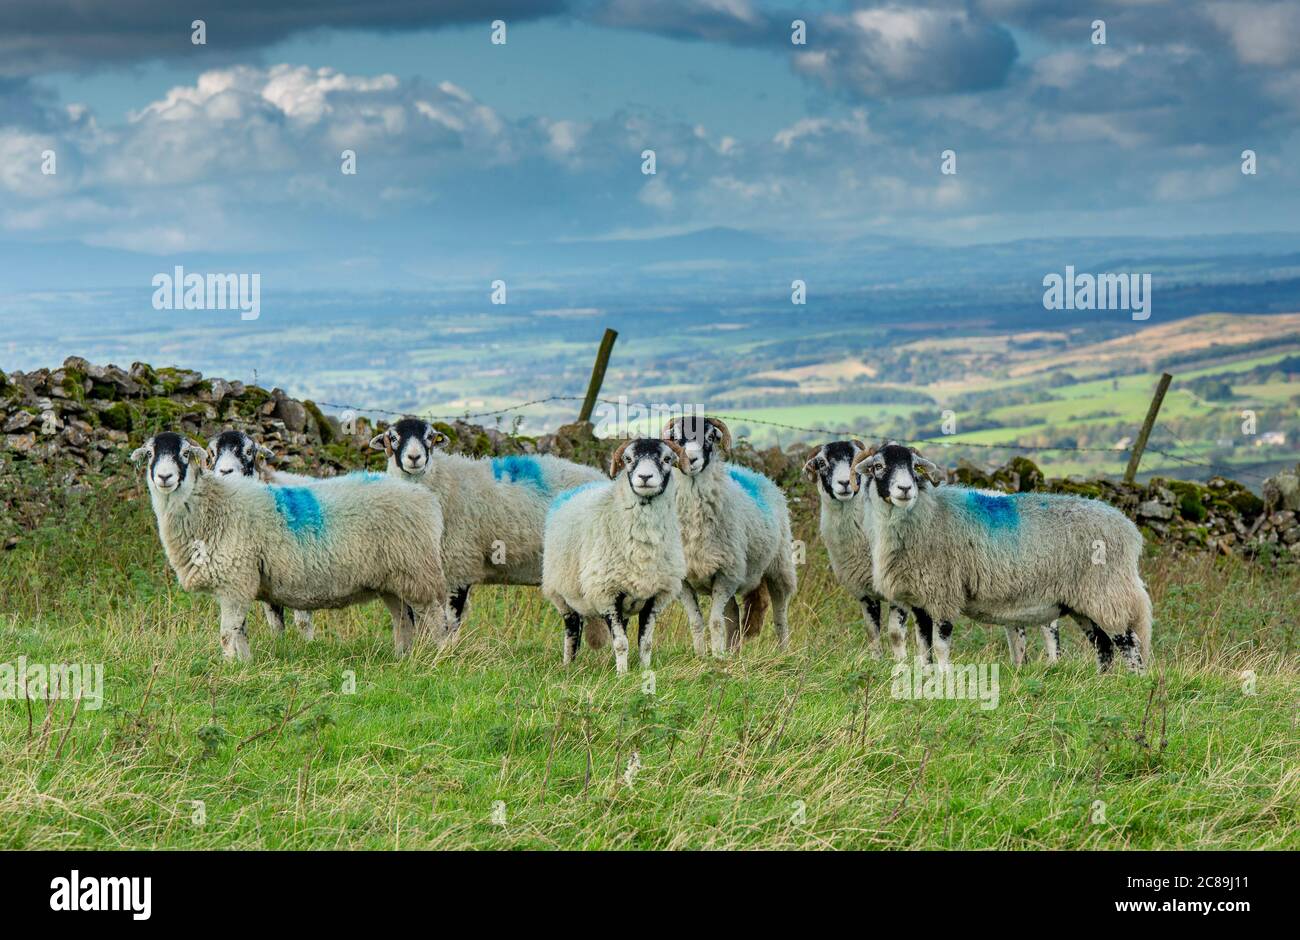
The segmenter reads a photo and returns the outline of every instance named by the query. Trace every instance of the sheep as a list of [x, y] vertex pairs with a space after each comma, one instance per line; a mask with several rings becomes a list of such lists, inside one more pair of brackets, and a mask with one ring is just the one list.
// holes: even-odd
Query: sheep
[[389, 480], [381, 474], [348, 475], [307, 487], [268, 486], [237, 474], [217, 477], [205, 468], [206, 452], [180, 434], [165, 432], [153, 436], [131, 454], [132, 461], [147, 463], [146, 478], [163, 548], [183, 590], [214, 594], [221, 607], [221, 645], [226, 659], [250, 660], [246, 617], [254, 600], [304, 610], [347, 606], [377, 597], [383, 599], [392, 617], [395, 648], [399, 657], [410, 650], [418, 617], [420, 626], [440, 630], [448, 593], [439, 558], [443, 522], [435, 496]]
[[1112, 506], [1079, 497], [1036, 493], [1002, 495], [953, 486], [937, 487], [944, 473], [915, 449], [891, 442], [858, 453], [852, 466], [866, 479], [872, 508], [872, 580], [889, 600], [914, 606], [921, 640], [933, 649], [940, 666], [947, 666], [952, 621], [960, 614], [987, 621], [1015, 625], [1043, 623], [1068, 613], [1081, 626], [1095, 648], [1099, 671], [1110, 669], [1117, 649], [1131, 671], [1142, 672], [1151, 659], [1152, 605], [1138, 569], [1143, 539], [1133, 523]]
[[688, 618], [697, 655], [705, 655], [704, 626], [696, 591], [707, 591], [712, 596], [709, 625], [713, 656], [722, 657], [740, 643], [742, 632], [740, 612], [734, 597], [739, 592], [744, 598], [743, 636], [757, 636], [767, 604], [770, 600], [779, 649], [788, 646], [788, 607], [797, 585], [793, 558], [791, 524], [784, 494], [771, 480], [745, 468], [727, 465], [722, 454], [731, 448], [730, 434], [722, 419], [687, 415], [671, 419], [663, 429], [662, 437], [681, 446], [688, 459], [677, 469], [682, 482], [676, 493], [676, 504], [682, 528], [688, 573], [680, 594]]
[[[275, 454], [271, 449], [259, 443], [245, 432], [226, 429], [210, 441], [207, 450], [208, 463], [213, 473], [219, 476], [239, 475], [281, 485], [310, 485], [320, 479], [271, 469], [265, 462]], [[267, 621], [277, 635], [282, 635], [285, 629], [284, 608], [264, 602], [263, 609]], [[294, 610], [293, 617], [295, 625], [307, 641], [314, 637], [314, 625], [310, 611]]]
[[581, 644], [581, 618], [604, 617], [611, 638], [617, 674], [628, 672], [627, 619], [637, 614], [639, 659], [642, 670], [651, 668], [655, 619], [659, 611], [677, 595], [688, 572], [674, 496], [673, 464], [684, 465], [688, 458], [674, 442], [643, 438], [623, 442], [611, 457], [610, 480], [587, 483], [557, 496], [546, 515], [541, 590], [564, 618], [563, 665], [572, 664]]
[[853, 458], [867, 447], [857, 439], [849, 441], [835, 441], [820, 446], [812, 451], [804, 466], [805, 475], [817, 486], [820, 502], [819, 530], [836, 579], [861, 605], [873, 652], [879, 654], [882, 611], [889, 618], [885, 631], [895, 660], [904, 661], [907, 655], [905, 627], [908, 612], [905, 608], [885, 602], [872, 584], [870, 536], [870, 504], [859, 486], [859, 476], [852, 468]]
[[[884, 601], [872, 584], [872, 557], [870, 540], [871, 506], [867, 496], [860, 486], [860, 477], [852, 468], [853, 459], [867, 447], [859, 439], [835, 441], [814, 448], [804, 466], [804, 472], [817, 488], [820, 502], [819, 531], [837, 580], [860, 603], [870, 636], [873, 652], [879, 654], [882, 611], [889, 617], [885, 629], [895, 660], [902, 661], [906, 658], [905, 624], [908, 616], [907, 608]], [[1023, 625], [1004, 625], [1014, 664], [1022, 665], [1025, 651], [1025, 629]], [[1057, 661], [1060, 629], [1056, 620], [1042, 626], [1049, 664]]]
[[[403, 418], [372, 439], [371, 446], [386, 453], [389, 476], [422, 483], [436, 494], [444, 516], [443, 563], [452, 598], [447, 620], [450, 637], [464, 621], [471, 587], [480, 583], [537, 585], [541, 583], [543, 528], [548, 507], [555, 495], [587, 483], [606, 479], [600, 470], [546, 454], [477, 459], [444, 452], [448, 438], [423, 419]], [[599, 646], [604, 640], [603, 627], [589, 631], [589, 639]]]

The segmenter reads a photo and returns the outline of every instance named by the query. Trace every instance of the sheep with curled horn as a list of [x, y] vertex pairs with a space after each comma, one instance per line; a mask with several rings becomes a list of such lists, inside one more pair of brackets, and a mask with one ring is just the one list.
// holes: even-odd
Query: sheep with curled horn
[[[797, 586], [790, 519], [785, 495], [768, 477], [726, 462], [725, 455], [731, 445], [731, 433], [720, 418], [693, 415], [674, 418], [667, 423], [661, 435], [682, 447], [687, 461], [678, 471], [681, 485], [677, 488], [676, 501], [688, 571], [680, 595], [686, 611], [696, 652], [702, 656], [707, 653], [704, 624], [696, 592], [705, 592], [712, 598], [708, 626], [713, 656], [721, 657], [739, 646], [743, 638], [758, 636], [766, 609], [770, 602], [778, 646], [783, 650], [789, 642], [788, 608]], [[743, 621], [735, 596], [742, 595], [745, 605]]]
[[246, 611], [256, 601], [304, 611], [347, 606], [374, 598], [383, 599], [392, 616], [395, 651], [401, 656], [410, 650], [417, 626], [440, 633], [448, 594], [440, 559], [442, 516], [434, 496], [377, 474], [337, 477], [305, 488], [267, 485], [238, 473], [219, 477], [206, 469], [206, 451], [179, 434], [162, 431], [131, 453], [132, 460], [145, 465], [146, 480], [162, 546], [183, 590], [215, 595], [220, 604], [220, 640], [225, 658], [250, 659]]
[[1108, 670], [1118, 654], [1132, 671], [1142, 672], [1151, 660], [1152, 602], [1138, 571], [1143, 537], [1120, 511], [1102, 502], [1065, 495], [1037, 493], [1004, 494], [955, 486], [939, 486], [944, 471], [913, 448], [889, 442], [863, 451], [853, 460], [872, 504], [872, 577], [877, 589], [892, 601], [911, 606], [918, 619], [918, 639], [942, 666], [947, 664], [952, 623], [958, 615], [1014, 627], [1046, 623], [1068, 613], [1080, 626], [1093, 645], [1100, 671]]
[[804, 474], [817, 489], [820, 504], [819, 533], [828, 555], [834, 577], [860, 605], [868, 631], [873, 654], [879, 656], [882, 632], [888, 640], [893, 657], [900, 662], [907, 657], [905, 625], [909, 614], [907, 608], [884, 600], [873, 585], [870, 533], [871, 506], [859, 483], [860, 477], [853, 468], [853, 460], [867, 448], [862, 441], [854, 439], [847, 441], [833, 441], [818, 446], [811, 451], [803, 468]]
[[[549, 455], [517, 455], [477, 458], [447, 452], [448, 437], [429, 422], [418, 418], [403, 418], [372, 439], [371, 447], [388, 455], [387, 471], [390, 477], [421, 485], [435, 494], [444, 514], [443, 563], [452, 596], [447, 617], [450, 639], [466, 619], [470, 592], [475, 584], [539, 585], [541, 580], [543, 529], [548, 507], [562, 493], [584, 484], [605, 479], [602, 470]], [[607, 634], [603, 623], [589, 624], [588, 638], [592, 645], [601, 646]]]

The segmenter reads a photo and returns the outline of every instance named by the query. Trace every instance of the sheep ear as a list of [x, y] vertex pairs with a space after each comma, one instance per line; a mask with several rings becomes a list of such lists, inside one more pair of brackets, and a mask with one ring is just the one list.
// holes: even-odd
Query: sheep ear
[[449, 442], [449, 437], [441, 432], [435, 430], [433, 433], [431, 446], [434, 448], [445, 448]]
[[182, 449], [182, 456], [187, 459], [191, 459], [202, 468], [206, 469], [210, 467], [207, 450], [191, 442], [187, 441]]
[[611, 479], [617, 477], [621, 468], [623, 453], [632, 442], [630, 439], [622, 442], [612, 455], [609, 473]]
[[711, 426], [717, 433], [719, 446], [725, 451], [730, 451], [732, 442], [730, 432], [725, 422], [718, 418], [713, 417], [706, 419], [707, 424]]
[[149, 455], [150, 448], [153, 442], [152, 437], [143, 444], [131, 452], [130, 456], [130, 460], [134, 463], [138, 464]]
[[387, 431], [385, 431], [372, 438], [369, 444], [370, 448], [376, 450], [382, 450], [392, 457], [392, 450]]
[[689, 459], [684, 449], [677, 442], [670, 440], [663, 441], [674, 453], [677, 466], [682, 469], [686, 468], [689, 463]]
[[923, 473], [932, 485], [937, 486], [944, 482], [946, 478], [945, 472], [936, 464], [925, 458], [917, 456], [914, 460], [915, 467]]
[[267, 446], [259, 444], [257, 447], [255, 454], [255, 458], [260, 457], [264, 462], [269, 460], [275, 456], [275, 452]]
[[867, 448], [865, 444], [859, 439], [853, 438], [855, 439], [851, 439], [851, 444], [858, 450], [866, 450]]
[[811, 481], [815, 481], [817, 477], [817, 460], [822, 452], [822, 447], [818, 446], [810, 454], [803, 468], [804, 475]]

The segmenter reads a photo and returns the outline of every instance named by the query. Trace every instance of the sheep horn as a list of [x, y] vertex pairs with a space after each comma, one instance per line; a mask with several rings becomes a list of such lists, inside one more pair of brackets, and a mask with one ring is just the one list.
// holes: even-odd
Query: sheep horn
[[611, 459], [609, 474], [611, 478], [616, 478], [618, 475], [624, 452], [633, 442], [630, 438], [621, 442], [614, 452]]
[[673, 416], [668, 419], [661, 432], [661, 439], [668, 440], [674, 436], [675, 427], [678, 420], [678, 416]]
[[817, 458], [821, 453], [823, 448], [819, 445], [811, 451], [803, 468], [805, 475], [811, 480], [815, 480], [816, 476], [815, 462]]
[[684, 469], [689, 463], [689, 459], [684, 449], [676, 441], [670, 440], [664, 440], [663, 443], [667, 445], [674, 453], [676, 457], [678, 467]]
[[719, 418], [711, 417], [705, 419], [707, 423], [718, 429], [721, 435], [720, 444], [723, 450], [731, 450], [731, 434], [726, 424]]
[[869, 459], [875, 456], [878, 448], [874, 445], [865, 449], [855, 456], [851, 463], [851, 469], [858, 473], [862, 473], [858, 469], [859, 465]]

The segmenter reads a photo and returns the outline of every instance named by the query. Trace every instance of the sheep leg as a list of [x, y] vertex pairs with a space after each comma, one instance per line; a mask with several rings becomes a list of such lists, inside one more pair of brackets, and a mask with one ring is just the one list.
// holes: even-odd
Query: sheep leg
[[739, 606], [734, 596], [727, 600], [724, 610], [726, 629], [726, 643], [728, 651], [733, 651], [740, 648], [742, 641], [742, 633]]
[[300, 632], [304, 639], [311, 641], [314, 637], [314, 624], [311, 611], [295, 610], [293, 619], [296, 627]]
[[250, 605], [248, 601], [223, 596], [220, 600], [220, 640], [224, 657], [228, 660], [233, 659], [247, 661], [251, 659], [247, 630], [247, 613]]
[[880, 638], [882, 625], [881, 620], [881, 603], [879, 599], [869, 595], [865, 595], [859, 599], [870, 641], [869, 646], [872, 658], [880, 658], [881, 654]]
[[405, 656], [410, 650], [413, 644], [415, 632], [414, 610], [397, 596], [390, 594], [384, 594], [383, 599], [389, 611], [392, 622], [395, 654], [399, 658]]
[[285, 630], [284, 613], [284, 608], [280, 605], [264, 602], [263, 609], [267, 623], [272, 629], [276, 636], [282, 636]]
[[889, 604], [888, 611], [888, 620], [885, 631], [890, 643], [894, 658], [898, 662], [906, 661], [906, 633], [905, 628], [907, 617], [907, 609]]
[[1114, 653], [1114, 645], [1110, 637], [1092, 620], [1076, 613], [1074, 617], [1091, 642], [1097, 655], [1098, 671], [1102, 673], [1108, 672], [1113, 663]]
[[728, 603], [734, 605], [734, 599], [738, 584], [715, 579], [712, 587], [709, 626], [713, 656], [724, 659], [727, 654], [727, 611]]
[[1027, 644], [1026, 631], [1024, 625], [1017, 625], [1003, 624], [1009, 647], [1013, 665], [1017, 667], [1021, 666], [1024, 662]]
[[639, 647], [639, 663], [643, 670], [651, 668], [653, 645], [653, 633], [656, 620], [656, 610], [660, 599], [656, 596], [647, 600], [639, 613], [639, 633], [638, 637]]
[[707, 654], [704, 621], [699, 606], [697, 597], [693, 588], [683, 582], [679, 597], [686, 612], [692, 636], [693, 645], [696, 655], [702, 657]]
[[1119, 652], [1130, 671], [1140, 674], [1144, 672], [1144, 665], [1142, 659], [1141, 650], [1134, 631], [1130, 629], [1120, 633], [1109, 633], [1109, 638], [1114, 648]]
[[565, 633], [563, 653], [563, 665], [567, 666], [572, 663], [580, 649], [583, 629], [582, 618], [577, 612], [570, 610], [563, 614]]
[[789, 634], [788, 612], [792, 592], [786, 589], [786, 585], [775, 578], [766, 578], [765, 582], [771, 602], [773, 624], [776, 635], [778, 649], [783, 651], [788, 648]]
[[933, 653], [936, 666], [941, 669], [949, 669], [950, 659], [950, 640], [953, 629], [952, 621], [942, 620], [937, 626], [934, 635]]
[[615, 600], [613, 607], [604, 615], [610, 631], [617, 674], [625, 674], [628, 670], [628, 658], [629, 644], [622, 612], [622, 603], [625, 596], [620, 594]]
[[1059, 627], [1059, 621], [1054, 619], [1051, 623], [1042, 626], [1043, 637], [1046, 651], [1047, 662], [1052, 665], [1058, 661], [1060, 644]]
[[914, 608], [915, 626], [917, 653], [917, 658], [927, 663], [933, 663], [933, 642], [934, 626], [933, 621], [929, 613], [920, 608]]
[[448, 606], [447, 627], [449, 634], [454, 635], [464, 621], [467, 609], [470, 586], [466, 585], [455, 590], [452, 594]]

